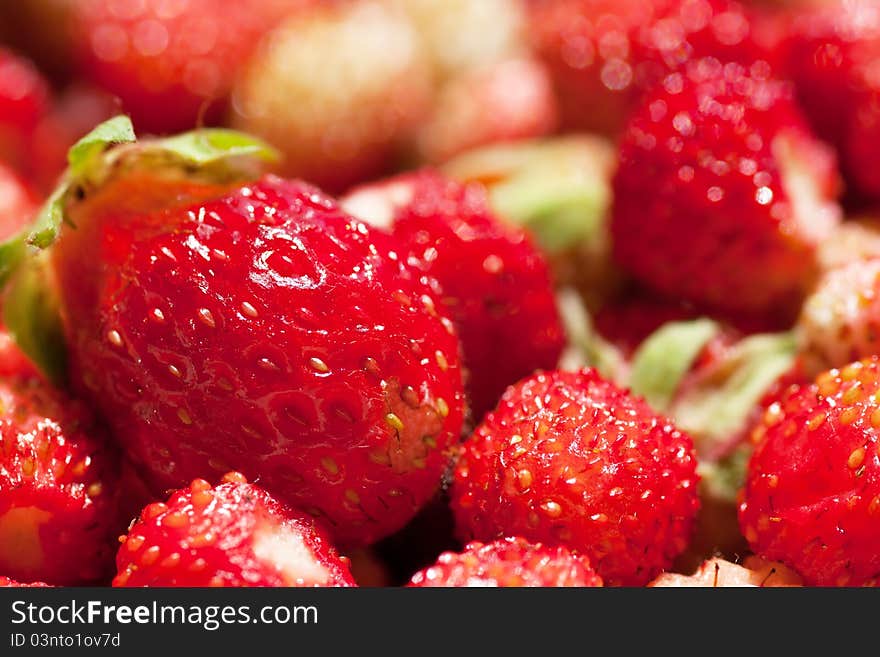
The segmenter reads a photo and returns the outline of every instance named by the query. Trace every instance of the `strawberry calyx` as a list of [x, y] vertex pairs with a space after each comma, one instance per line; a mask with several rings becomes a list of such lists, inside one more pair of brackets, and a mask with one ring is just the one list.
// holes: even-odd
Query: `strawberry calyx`
[[458, 156], [444, 166], [444, 171], [454, 178], [486, 184], [493, 209], [505, 219], [529, 230], [547, 253], [555, 254], [586, 246], [601, 249], [607, 245], [607, 216], [611, 200], [610, 182], [615, 160], [613, 146], [606, 140], [590, 135], [573, 135], [554, 139], [534, 140], [484, 147]]
[[100, 124], [71, 147], [68, 153], [68, 169], [30, 224], [0, 244], [0, 284], [4, 289], [3, 320], [14, 340], [48, 377], [57, 382], [63, 378], [64, 361], [57, 301], [45, 251], [57, 241], [65, 223], [69, 224], [68, 211], [71, 205], [108, 183], [114, 176], [136, 170], [149, 170], [163, 176], [222, 182], [252, 179], [260, 173], [263, 163], [278, 160], [278, 152], [260, 139], [228, 129], [204, 128], [164, 138], [138, 140], [129, 117], [120, 114]]
[[621, 350], [603, 338], [595, 328], [592, 318], [579, 292], [571, 287], [565, 287], [558, 292], [556, 298], [557, 306], [566, 336], [566, 346], [559, 360], [559, 368], [568, 371], [578, 371], [585, 368], [592, 368], [599, 372], [604, 378], [619, 383], [625, 382], [628, 376], [628, 364]]
[[792, 332], [754, 334], [734, 344], [722, 361], [679, 393], [670, 408], [669, 413], [679, 427], [693, 435], [699, 456], [710, 460], [729, 451], [728, 447], [736, 444], [748, 428], [749, 421], [759, 407], [762, 399], [785, 375], [794, 369], [797, 359], [797, 340]]
[[701, 318], [696, 320], [666, 323], [649, 336], [639, 347], [635, 353], [630, 371], [629, 385], [633, 393], [643, 397], [657, 412], [666, 412], [676, 393], [684, 377], [696, 361], [700, 353], [709, 342], [720, 333], [721, 328], [717, 322], [706, 318]]

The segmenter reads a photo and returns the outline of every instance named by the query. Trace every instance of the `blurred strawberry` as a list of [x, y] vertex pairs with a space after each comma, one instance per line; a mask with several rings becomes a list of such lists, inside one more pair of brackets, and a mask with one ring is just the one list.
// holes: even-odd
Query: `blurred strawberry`
[[4, 240], [14, 234], [31, 220], [38, 205], [37, 200], [22, 179], [12, 169], [0, 162], [0, 240]]
[[818, 272], [818, 245], [833, 232], [841, 212], [835, 201], [838, 180], [833, 153], [814, 138], [792, 97], [790, 86], [739, 66], [708, 58], [689, 63], [684, 71], [674, 73], [640, 102], [638, 109], [630, 118], [620, 145], [620, 162], [614, 182], [615, 199], [611, 226], [615, 256], [619, 264], [652, 290], [729, 314], [751, 315], [783, 322], [791, 319]]
[[29, 164], [29, 141], [38, 123], [48, 109], [50, 98], [50, 90], [46, 81], [41, 74], [31, 62], [7, 49], [0, 47], [0, 161], [5, 161], [22, 170]]
[[75, 142], [98, 124], [119, 112], [119, 101], [105, 92], [93, 87], [75, 83], [57, 95], [50, 109], [38, 124], [33, 134], [30, 146], [32, 155], [31, 177], [38, 188], [47, 193], [55, 186], [58, 178], [67, 166], [67, 151]]
[[387, 170], [421, 121], [428, 113], [433, 92], [431, 65], [420, 36], [406, 15], [376, 0], [362, 0], [341, 5], [322, 6], [290, 17], [267, 38], [243, 70], [234, 92], [232, 123], [238, 128], [263, 137], [284, 153], [283, 172], [288, 175], [303, 178], [332, 192]]
[[53, 81], [60, 82], [70, 78], [72, 61], [70, 57], [74, 36], [69, 29], [71, 10], [79, 0], [17, 0], [13, 2], [0, 2], [0, 42], [9, 44], [14, 48], [24, 53], [36, 63], [42, 71], [51, 77]]
[[569, 129], [587, 129], [613, 133], [618, 130], [629, 109], [645, 89], [694, 56], [716, 56], [750, 65], [757, 60], [775, 60], [775, 53], [756, 38], [748, 13], [739, 3], [725, 0], [530, 0], [531, 30], [538, 52], [551, 69], [562, 107], [563, 126]]
[[391, 0], [391, 3], [403, 10], [412, 21], [425, 44], [436, 75], [443, 82], [469, 71], [528, 53], [528, 23], [522, 0]]
[[16, 581], [4, 576], [0, 576], [0, 587], [11, 587], [15, 588], [26, 587], [30, 587], [41, 588], [50, 586], [42, 582], [34, 582], [24, 583]]
[[307, 0], [259, 0], [243, 3], [220, 0], [187, 0], [181, 3], [162, 0], [82, 0], [71, 5], [69, 23], [73, 36], [77, 71], [83, 80], [99, 85], [118, 96], [140, 130], [151, 132], [170, 132], [194, 127], [199, 120], [213, 124], [222, 118], [234, 73], [256, 45], [260, 37], [288, 13], [311, 1]]
[[875, 161], [877, 147], [880, 142], [880, 75], [877, 64], [880, 53], [880, 6], [873, 0], [837, 0], [812, 11], [795, 15], [792, 22], [788, 62], [790, 75], [796, 81], [799, 97], [818, 135], [834, 144], [839, 150], [842, 168], [851, 191], [874, 200], [880, 199], [880, 178]]
[[503, 61], [471, 70], [450, 81], [440, 92], [431, 117], [419, 132], [418, 143], [422, 159], [431, 162], [443, 162], [465, 150], [490, 143], [538, 137], [550, 132], [555, 128], [557, 116], [556, 99], [547, 73], [542, 64], [530, 57]]

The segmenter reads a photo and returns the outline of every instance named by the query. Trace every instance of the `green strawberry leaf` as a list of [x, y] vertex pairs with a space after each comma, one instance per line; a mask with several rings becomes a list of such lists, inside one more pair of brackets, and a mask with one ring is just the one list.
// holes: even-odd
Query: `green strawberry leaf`
[[588, 367], [596, 369], [602, 376], [625, 386], [626, 366], [624, 357], [616, 347], [605, 340], [595, 329], [590, 316], [578, 292], [571, 288], [564, 288], [557, 293], [557, 305], [567, 337], [567, 346], [559, 360], [559, 368], [566, 370], [576, 370]]
[[632, 392], [642, 397], [658, 412], [666, 412], [683, 379], [707, 343], [721, 331], [718, 323], [704, 318], [691, 321], [671, 322], [660, 327], [641, 344], [634, 355], [630, 373], [629, 385]]
[[280, 153], [265, 142], [255, 137], [229, 129], [213, 128], [204, 128], [152, 141], [149, 147], [168, 152], [187, 164], [198, 166], [203, 166], [236, 157], [250, 157], [269, 162], [277, 161], [280, 157]]
[[45, 254], [41, 254], [34, 259], [33, 266], [21, 267], [6, 288], [3, 301], [3, 321], [13, 339], [19, 347], [49, 379], [59, 384], [63, 381], [66, 362], [66, 356], [58, 310], [58, 302], [52, 286], [46, 284], [48, 263]]
[[493, 209], [502, 217], [529, 230], [545, 252], [554, 254], [591, 244], [599, 251], [607, 246], [607, 214], [611, 199], [610, 181], [614, 160], [613, 148], [606, 140], [590, 136], [575, 135], [560, 138], [489, 146], [465, 153], [443, 167], [450, 176], [465, 180], [477, 180], [486, 183]]
[[92, 163], [95, 157], [100, 156], [110, 145], [136, 142], [136, 138], [133, 126], [128, 116], [119, 115], [100, 124], [71, 147], [68, 154], [69, 177], [76, 178], [82, 175]]
[[705, 460], [700, 461], [698, 468], [698, 473], [700, 477], [701, 494], [729, 503], [735, 503], [738, 491], [744, 486], [748, 462], [752, 451], [751, 444], [743, 443], [729, 454], [720, 460], [714, 462]]
[[676, 399], [670, 410], [670, 414], [680, 428], [690, 433], [696, 441], [698, 452], [702, 454], [712, 453], [747, 429], [747, 423], [761, 399], [780, 378], [792, 369], [796, 359], [797, 349], [796, 338], [792, 332], [774, 334], [759, 334], [745, 338], [732, 348], [723, 365], [711, 376], [691, 387]]
[[601, 184], [584, 185], [561, 179], [535, 177], [526, 179], [514, 179], [494, 187], [490, 194], [492, 205], [499, 214], [528, 229], [534, 234], [541, 248], [550, 253], [559, 253], [584, 242], [591, 243], [601, 238], [601, 233], [605, 228], [605, 216], [609, 200], [609, 191]]
[[75, 144], [68, 153], [68, 169], [57, 187], [37, 213], [31, 225], [0, 244], [0, 286], [5, 288], [3, 312], [7, 329], [22, 349], [51, 377], [58, 379], [63, 371], [63, 350], [56, 303], [45, 257], [40, 254], [57, 240], [65, 223], [68, 204], [106, 181], [124, 163], [128, 169], [139, 166], [181, 169], [185, 175], [202, 171], [220, 179], [228, 173], [240, 179], [257, 175], [250, 163], [278, 160], [278, 152], [262, 140], [227, 129], [204, 128], [166, 138], [137, 141], [131, 121], [127, 116], [117, 116], [99, 125]]

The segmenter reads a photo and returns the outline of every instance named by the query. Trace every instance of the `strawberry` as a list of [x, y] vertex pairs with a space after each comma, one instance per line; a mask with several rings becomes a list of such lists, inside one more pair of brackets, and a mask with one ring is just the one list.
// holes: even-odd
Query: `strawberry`
[[693, 575], [684, 575], [668, 572], [662, 574], [647, 586], [651, 587], [773, 587], [802, 586], [802, 580], [798, 575], [780, 563], [769, 562], [758, 557], [750, 556], [740, 565], [716, 557], [704, 561]]
[[612, 261], [609, 229], [611, 198], [611, 178], [616, 165], [616, 146], [609, 140], [594, 135], [570, 134], [559, 137], [494, 144], [463, 153], [442, 166], [445, 173], [462, 182], [479, 182], [487, 188], [492, 208], [500, 218], [528, 230], [550, 262], [557, 285], [575, 287], [591, 306], [596, 306], [620, 289], [623, 277]]
[[442, 553], [435, 564], [412, 575], [409, 587], [602, 587], [602, 580], [592, 569], [587, 558], [572, 554], [565, 546], [548, 547], [538, 544], [532, 544], [521, 538], [505, 538], [486, 544], [471, 541], [461, 553], [448, 552]]
[[589, 370], [585, 371], [539, 373], [507, 389], [499, 405], [465, 443], [454, 474], [451, 495], [459, 536], [464, 540], [487, 540], [506, 535], [520, 535], [529, 540], [553, 545], [561, 543], [586, 555], [607, 585], [644, 585], [665, 568], [687, 546], [698, 507], [696, 464], [692, 439], [638, 399]]
[[739, 3], [725, 0], [529, 0], [531, 31], [537, 52], [550, 68], [560, 101], [564, 128], [617, 133], [622, 121], [642, 93], [653, 84], [691, 58], [709, 56], [736, 60], [748, 65], [760, 59], [758, 67], [764, 70], [777, 59], [771, 44], [764, 45], [757, 37], [749, 15]]
[[230, 131], [204, 130], [171, 138], [122, 145], [103, 153], [108, 142], [132, 140], [129, 123], [114, 120], [102, 125], [71, 150], [72, 165], [51, 215], [37, 221], [67, 216], [73, 229], [60, 231], [60, 225], [30, 234], [29, 242], [56, 243], [47, 253], [59, 288], [62, 322], [69, 346], [73, 382], [103, 415], [128, 454], [156, 492], [233, 467], [255, 478], [282, 501], [324, 517], [341, 543], [369, 543], [402, 527], [435, 492], [461, 430], [463, 401], [458, 340], [429, 278], [401, 260], [399, 243], [347, 215], [315, 187], [270, 176], [254, 178], [253, 163], [240, 157], [266, 147]]
[[461, 339], [466, 376], [466, 390], [473, 418], [477, 421], [495, 404], [506, 387], [536, 370], [555, 367], [562, 349], [564, 337], [556, 308], [548, 266], [525, 232], [503, 224], [494, 216], [488, 204], [485, 189], [479, 184], [463, 185], [425, 169], [356, 190], [342, 202], [348, 210], [376, 224], [390, 225], [395, 237], [407, 246], [410, 259], [418, 264], [425, 273], [437, 279], [442, 288], [444, 305], [448, 308]]
[[285, 506], [260, 487], [249, 483], [240, 473], [227, 473], [219, 485], [213, 487], [204, 479], [196, 479], [187, 487], [172, 493], [166, 503], [154, 503], [145, 507], [126, 535], [121, 537], [117, 560], [118, 573], [112, 583], [117, 587], [160, 586], [170, 587], [232, 586], [354, 586], [347, 559], [339, 556], [324, 532], [311, 517]]
[[521, 0], [391, 0], [391, 3], [403, 10], [416, 28], [425, 45], [435, 76], [441, 81], [448, 81], [469, 72], [507, 59], [525, 55], [528, 51], [528, 30], [527, 17]]
[[789, 28], [788, 57], [788, 73], [796, 83], [799, 98], [818, 135], [838, 148], [843, 171], [850, 191], [873, 200], [880, 199], [880, 175], [876, 170], [874, 155], [880, 135], [880, 82], [876, 70], [876, 61], [880, 54], [880, 9], [873, 0], [837, 0], [824, 3], [817, 8], [795, 14]]
[[880, 258], [880, 217], [870, 214], [864, 216], [846, 217], [846, 221], [838, 225], [828, 239], [821, 244], [819, 255], [819, 261], [823, 275], [831, 270], [847, 265], [856, 260]]
[[223, 116], [234, 73], [254, 48], [262, 35], [275, 25], [280, 18], [306, 4], [308, 0], [261, 0], [245, 3], [229, 3], [222, 0], [191, 0], [173, 3], [160, 0], [121, 3], [110, 0], [86, 0], [70, 3], [67, 23], [74, 40], [73, 55], [80, 78], [102, 87], [119, 96], [138, 127], [144, 131], [165, 133], [192, 128], [199, 122], [217, 123]]
[[430, 117], [419, 131], [418, 144], [421, 159], [439, 164], [468, 149], [492, 143], [540, 137], [553, 131], [557, 121], [556, 99], [547, 73], [542, 64], [533, 58], [520, 57], [491, 63], [461, 74], [445, 85], [439, 94]]
[[47, 81], [30, 61], [5, 48], [0, 45], [0, 161], [6, 161], [23, 171], [29, 164], [29, 142], [35, 128], [48, 109], [51, 95]]
[[798, 323], [800, 348], [804, 355], [807, 366], [813, 375], [834, 367], [841, 367], [853, 361], [880, 353], [880, 258], [871, 258], [852, 262], [824, 274], [817, 287], [805, 302]]
[[880, 401], [880, 360], [876, 356], [819, 374], [813, 384], [789, 388], [769, 409], [751, 436], [756, 446], [748, 465], [747, 477], [739, 508], [740, 527], [754, 552], [766, 559], [780, 561], [797, 571], [808, 585], [833, 586], [875, 585], [880, 568], [880, 536], [877, 531], [877, 518], [880, 513]]
[[834, 199], [836, 176], [832, 154], [813, 138], [794, 103], [788, 85], [750, 73], [738, 65], [703, 59], [688, 66], [686, 71], [671, 74], [644, 101], [628, 123], [620, 148], [620, 164], [614, 180], [615, 196], [611, 229], [617, 261], [645, 284], [658, 292], [729, 313], [786, 318], [793, 313], [817, 273], [816, 248], [832, 231], [840, 216]]
[[390, 4], [360, 0], [354, 2], [319, 5], [313, 10], [296, 13], [273, 31], [241, 71], [234, 93], [232, 123], [237, 128], [262, 136], [285, 154], [282, 170], [286, 175], [302, 177], [333, 193], [388, 170], [429, 110], [434, 89], [428, 55], [416, 29], [405, 15]]
[[120, 508], [117, 474], [119, 459], [93, 421], [86, 407], [51, 388], [16, 349], [11, 346], [2, 350], [2, 377], [0, 381], [0, 559], [0, 571], [23, 582], [39, 580], [60, 585], [93, 584], [102, 580], [112, 561], [113, 539], [124, 523]]
[[0, 240], [4, 240], [10, 237], [29, 223], [38, 206], [37, 200], [23, 179], [11, 168], [0, 162]]
[[42, 588], [50, 586], [42, 582], [37, 582], [23, 583], [16, 581], [4, 576], [0, 576], [0, 587], [7, 587], [18, 588], [25, 587]]

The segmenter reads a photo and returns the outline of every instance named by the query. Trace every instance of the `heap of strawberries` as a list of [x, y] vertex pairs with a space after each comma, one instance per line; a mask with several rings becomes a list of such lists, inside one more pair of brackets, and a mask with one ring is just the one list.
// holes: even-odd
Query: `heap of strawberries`
[[720, 0], [207, 0], [26, 0], [0, 8], [0, 586], [872, 586], [880, 583], [880, 214], [880, 179], [872, 161], [880, 140], [880, 6], [871, 0], [804, 0], [786, 3]]

